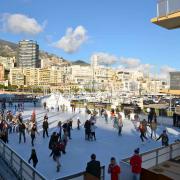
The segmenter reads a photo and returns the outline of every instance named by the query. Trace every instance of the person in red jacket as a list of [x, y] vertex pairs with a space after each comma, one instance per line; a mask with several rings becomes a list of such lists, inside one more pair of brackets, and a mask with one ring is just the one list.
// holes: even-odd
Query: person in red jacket
[[114, 157], [112, 157], [108, 168], [108, 173], [111, 174], [111, 180], [119, 180], [119, 176], [121, 171], [120, 168], [120, 167], [121, 166], [117, 165], [116, 160]]
[[133, 180], [138, 180], [140, 179], [141, 167], [142, 163], [142, 159], [140, 155], [139, 154], [139, 148], [137, 148], [136, 150], [135, 148], [134, 154], [131, 158], [130, 160], [130, 164], [132, 168], [133, 178]]

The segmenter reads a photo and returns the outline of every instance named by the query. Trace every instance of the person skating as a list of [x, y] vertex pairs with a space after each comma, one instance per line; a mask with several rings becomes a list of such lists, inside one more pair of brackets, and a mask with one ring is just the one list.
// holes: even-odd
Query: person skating
[[120, 167], [121, 166], [117, 165], [116, 160], [113, 156], [110, 161], [110, 163], [108, 167], [108, 173], [111, 174], [111, 180], [119, 180], [120, 172], [121, 172]]
[[[95, 180], [100, 180], [101, 174], [101, 170], [100, 161], [98, 161], [96, 160], [96, 156], [97, 155], [93, 154], [91, 156], [91, 161], [88, 162], [86, 168], [86, 176], [89, 176]], [[88, 180], [88, 177], [87, 178]]]
[[48, 132], [49, 124], [47, 120], [48, 119], [44, 119], [43, 124], [43, 138], [45, 138], [45, 133], [47, 137], [49, 137]]
[[50, 157], [53, 156], [53, 160], [57, 163], [56, 170], [58, 173], [60, 170], [60, 166], [61, 166], [60, 162], [61, 150], [59, 143], [60, 142], [56, 142], [53, 146], [52, 151], [50, 155]]
[[49, 149], [52, 150], [55, 143], [56, 144], [58, 141], [58, 136], [56, 132], [53, 132], [50, 138], [49, 143]]
[[156, 135], [157, 123], [156, 124], [155, 120], [152, 120], [150, 124], [151, 132], [151, 140], [153, 137], [153, 133], [156, 140]]
[[38, 160], [35, 149], [33, 147], [31, 154], [31, 155], [28, 161], [30, 163], [32, 159], [33, 165], [33, 166], [35, 169], [38, 162]]
[[91, 124], [89, 120], [86, 120], [85, 125], [84, 123], [85, 133], [85, 140], [90, 140], [91, 130]]
[[156, 141], [158, 141], [160, 138], [162, 141], [162, 146], [168, 146], [169, 142], [169, 139], [167, 134], [165, 129], [164, 131], [163, 129], [163, 133], [160, 135]]
[[80, 125], [81, 123], [79, 117], [77, 119], [77, 129], [80, 130]]
[[140, 133], [140, 137], [142, 141], [143, 142], [144, 142], [144, 138], [147, 140], [148, 139], [145, 134], [146, 131], [144, 126], [142, 122], [140, 122], [139, 129]]
[[141, 167], [142, 163], [142, 159], [140, 155], [139, 154], [139, 148], [138, 148], [134, 150], [134, 154], [130, 159], [131, 170], [133, 175], [133, 180], [140, 180]]
[[34, 123], [31, 129], [31, 145], [34, 146], [34, 144], [35, 134], [38, 133], [37, 128], [35, 123]]
[[90, 136], [93, 141], [93, 139], [96, 140], [95, 128], [96, 129], [97, 128], [94, 123], [91, 123], [90, 129], [91, 131], [91, 136]]
[[59, 121], [56, 129], [56, 132], [59, 137], [59, 141], [61, 139], [62, 133], [62, 123], [63, 122]]
[[123, 116], [119, 115], [118, 120], [118, 135], [121, 136], [122, 134], [122, 128], [123, 126], [122, 117]]
[[23, 136], [24, 140], [24, 144], [26, 142], [25, 131], [26, 127], [24, 123], [20, 121], [19, 126], [19, 145], [21, 142], [21, 136]]
[[108, 123], [108, 114], [106, 110], [105, 109], [104, 114], [105, 122]]

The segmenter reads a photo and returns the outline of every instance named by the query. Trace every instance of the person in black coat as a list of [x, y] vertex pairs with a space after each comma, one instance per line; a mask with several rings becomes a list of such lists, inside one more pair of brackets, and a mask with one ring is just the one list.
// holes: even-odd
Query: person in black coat
[[101, 175], [101, 170], [100, 161], [96, 161], [96, 156], [97, 155], [93, 154], [91, 156], [91, 161], [87, 163], [86, 172], [87, 173], [88, 173], [94, 176], [99, 179], [100, 179]]
[[168, 146], [169, 144], [169, 140], [168, 136], [165, 129], [164, 131], [163, 129], [163, 132], [156, 141], [158, 141], [160, 138], [162, 142], [162, 146]]
[[45, 138], [45, 133], [47, 137], [49, 137], [48, 132], [49, 123], [48, 123], [47, 119], [44, 119], [43, 124], [43, 138]]
[[21, 136], [23, 136], [24, 140], [24, 144], [26, 142], [25, 131], [26, 127], [24, 123], [22, 122], [20, 122], [19, 127], [19, 145], [21, 142]]
[[30, 163], [32, 159], [33, 163], [33, 166], [35, 169], [38, 162], [38, 160], [35, 149], [32, 149], [31, 155], [28, 161]]
[[53, 133], [50, 138], [49, 145], [49, 149], [51, 149], [52, 151], [54, 144], [56, 144], [58, 141], [58, 136], [55, 131], [54, 133], [53, 131]]

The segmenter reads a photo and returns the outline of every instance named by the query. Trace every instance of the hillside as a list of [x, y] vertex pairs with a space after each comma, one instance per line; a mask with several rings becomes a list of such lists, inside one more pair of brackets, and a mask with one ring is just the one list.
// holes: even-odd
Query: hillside
[[17, 56], [17, 48], [18, 48], [17, 44], [7, 41], [3, 40], [0, 39], [0, 56], [6, 57], [10, 57]]
[[[10, 57], [17, 56], [18, 46], [17, 44], [7, 41], [0, 39], [0, 56], [6, 57]], [[47, 52], [40, 50], [39, 57], [40, 55], [40, 59], [42, 59], [47, 62], [43, 62], [50, 65], [55, 65], [65, 63], [69, 63], [68, 61], [61, 57], [56, 56], [58, 55], [51, 54]]]

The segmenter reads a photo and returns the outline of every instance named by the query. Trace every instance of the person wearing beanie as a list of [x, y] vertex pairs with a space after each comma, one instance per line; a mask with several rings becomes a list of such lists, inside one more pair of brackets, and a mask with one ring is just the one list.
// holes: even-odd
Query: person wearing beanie
[[120, 168], [120, 167], [121, 166], [117, 165], [116, 160], [113, 156], [110, 161], [110, 163], [108, 167], [108, 173], [111, 174], [111, 180], [119, 180], [119, 176], [121, 171]]
[[97, 155], [93, 154], [91, 156], [91, 162], [90, 160], [87, 164], [86, 171], [86, 178], [84, 179], [91, 179], [93, 178], [95, 180], [100, 180], [101, 172], [101, 170], [100, 161], [98, 161], [96, 160], [96, 156]]
[[130, 159], [130, 164], [132, 169], [133, 179], [134, 180], [140, 180], [141, 167], [142, 163], [142, 159], [140, 155], [139, 154], [139, 148], [138, 148], [134, 150], [134, 154]]
[[169, 139], [167, 134], [165, 129], [164, 131], [163, 129], [163, 133], [160, 135], [156, 141], [158, 141], [160, 138], [162, 141], [162, 146], [168, 146], [169, 142]]

